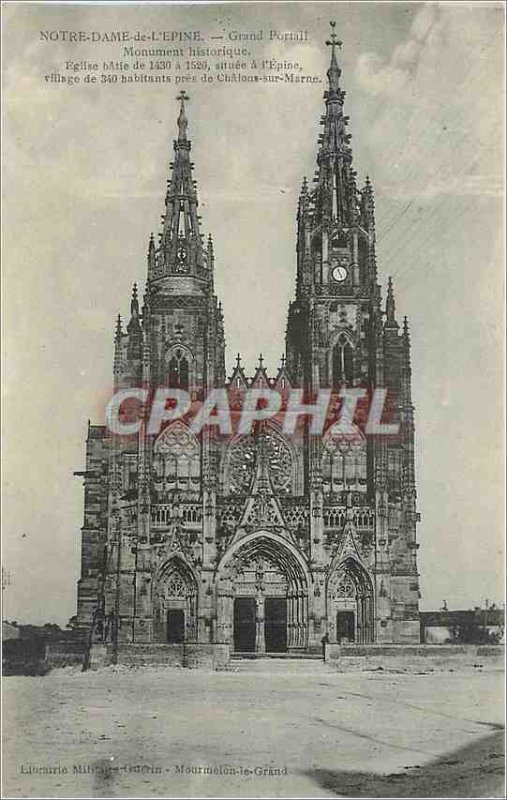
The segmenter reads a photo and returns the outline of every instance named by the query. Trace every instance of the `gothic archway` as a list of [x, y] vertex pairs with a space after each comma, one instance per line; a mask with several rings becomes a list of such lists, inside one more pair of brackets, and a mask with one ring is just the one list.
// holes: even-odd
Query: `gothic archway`
[[356, 559], [349, 557], [331, 569], [328, 579], [326, 593], [328, 625], [330, 640], [334, 642], [346, 641], [360, 643], [370, 643], [374, 641], [374, 594], [372, 581], [367, 571]]
[[179, 556], [174, 556], [166, 562], [158, 571], [155, 577], [153, 588], [153, 641], [173, 643], [197, 640], [198, 586], [196, 578], [190, 567]]
[[227, 642], [236, 650], [246, 650], [260, 652], [273, 652], [305, 648], [308, 638], [308, 571], [297, 551], [281, 535], [265, 532], [257, 532], [236, 543], [223, 557], [218, 568], [217, 589], [217, 618], [216, 631], [217, 641]]

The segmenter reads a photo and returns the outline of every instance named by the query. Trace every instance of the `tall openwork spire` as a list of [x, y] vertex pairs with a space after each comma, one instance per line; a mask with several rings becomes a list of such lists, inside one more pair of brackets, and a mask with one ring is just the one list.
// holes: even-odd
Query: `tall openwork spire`
[[185, 92], [181, 91], [176, 98], [180, 105], [177, 121], [178, 134], [173, 144], [175, 154], [167, 187], [165, 202], [166, 209], [163, 219], [163, 229], [160, 235], [159, 245], [155, 253], [151, 252], [149, 260], [149, 281], [173, 275], [189, 275], [206, 280], [210, 279], [210, 272], [208, 268], [199, 227], [198, 200], [195, 182], [192, 177], [193, 165], [190, 159], [191, 141], [187, 138], [188, 120], [186, 110], [186, 102], [190, 99]]
[[347, 131], [349, 119], [344, 114], [345, 91], [340, 87], [341, 69], [338, 62], [338, 52], [343, 43], [337, 36], [334, 20], [331, 24], [331, 33], [325, 44], [331, 48], [329, 66], [327, 70], [328, 88], [324, 91], [325, 112], [321, 119], [322, 131], [318, 139], [317, 168], [312, 191], [304, 184], [300, 195], [298, 209], [298, 269], [296, 294], [310, 292], [319, 284], [329, 286], [332, 294], [343, 293], [347, 287], [361, 285], [369, 290], [376, 282], [374, 246], [374, 207], [372, 185], [368, 182], [362, 192], [358, 189], [356, 173], [352, 165], [351, 135]]
[[351, 217], [355, 205], [351, 196], [355, 189], [351, 167], [352, 153], [348, 143], [351, 137], [345, 133], [348, 120], [343, 114], [343, 104], [345, 93], [339, 86], [341, 71], [337, 63], [336, 49], [342, 45], [335, 32], [335, 22], [331, 22], [332, 32], [326, 44], [331, 47], [331, 59], [327, 74], [329, 87], [324, 96], [327, 110], [323, 119], [324, 131], [320, 138], [320, 148], [317, 159], [319, 168], [318, 177], [319, 200], [318, 206], [322, 215], [342, 224], [349, 224], [353, 221]]

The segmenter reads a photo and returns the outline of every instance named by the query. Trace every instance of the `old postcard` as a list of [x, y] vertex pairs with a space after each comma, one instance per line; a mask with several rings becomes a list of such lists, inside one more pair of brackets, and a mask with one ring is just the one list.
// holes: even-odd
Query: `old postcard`
[[504, 586], [503, 511], [504, 5], [498, 2], [58, 3], [3, 3], [3, 301], [4, 317], [3, 648], [3, 797], [20, 797], [504, 797]]

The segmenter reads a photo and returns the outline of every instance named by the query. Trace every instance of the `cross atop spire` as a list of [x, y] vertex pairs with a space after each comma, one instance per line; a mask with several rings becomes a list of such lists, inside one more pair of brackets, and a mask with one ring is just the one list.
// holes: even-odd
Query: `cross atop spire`
[[177, 122], [178, 126], [178, 141], [186, 141], [186, 131], [188, 124], [188, 120], [185, 113], [185, 101], [187, 101], [191, 98], [182, 90], [177, 96], [177, 100], [180, 101], [180, 111]]
[[326, 46], [332, 46], [333, 52], [336, 45], [341, 49], [343, 42], [337, 38], [335, 31], [336, 21], [330, 21], [330, 25], [332, 30], [330, 37], [326, 42]]
[[339, 88], [339, 80], [341, 72], [336, 59], [336, 47], [341, 48], [343, 43], [337, 36], [335, 32], [336, 22], [332, 20], [330, 23], [332, 31], [330, 37], [326, 42], [326, 46], [331, 46], [332, 49], [330, 66], [327, 72], [327, 76], [329, 81], [330, 90], [335, 93]]

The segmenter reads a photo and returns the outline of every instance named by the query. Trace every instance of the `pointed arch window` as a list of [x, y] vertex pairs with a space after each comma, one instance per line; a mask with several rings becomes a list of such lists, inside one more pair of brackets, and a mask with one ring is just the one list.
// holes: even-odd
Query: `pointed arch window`
[[169, 361], [169, 386], [172, 388], [178, 388], [188, 390], [189, 386], [189, 362], [185, 352], [178, 347], [173, 353]]
[[166, 427], [155, 442], [153, 460], [153, 477], [155, 490], [163, 494], [175, 491], [199, 491], [201, 470], [199, 444], [195, 437], [183, 423], [177, 421]]
[[345, 491], [366, 492], [367, 484], [367, 457], [365, 440], [359, 432], [357, 437], [327, 438], [324, 444], [324, 450], [322, 460], [322, 472], [323, 490], [325, 494], [332, 493], [339, 493]]
[[352, 345], [349, 339], [345, 334], [341, 334], [333, 349], [332, 356], [332, 379], [335, 386], [341, 383], [351, 384], [353, 379], [354, 365], [354, 354]]

